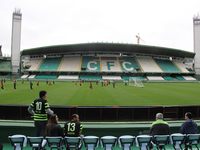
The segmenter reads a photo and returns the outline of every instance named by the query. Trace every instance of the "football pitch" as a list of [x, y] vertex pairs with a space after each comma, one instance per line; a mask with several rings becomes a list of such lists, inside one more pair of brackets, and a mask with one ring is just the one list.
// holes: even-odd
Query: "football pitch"
[[47, 85], [46, 82], [40, 82], [38, 87], [34, 81], [33, 83], [33, 90], [31, 90], [29, 82], [25, 82], [17, 81], [17, 89], [15, 90], [11, 81], [5, 81], [4, 90], [0, 89], [0, 105], [29, 105], [33, 100], [37, 98], [40, 90], [46, 90], [48, 93], [48, 101], [51, 106], [174, 106], [181, 105], [179, 106], [190, 105], [200, 105], [200, 83], [144, 83], [144, 88], [142, 88], [131, 86], [127, 86], [122, 83], [116, 83], [115, 88], [114, 88], [112, 83], [107, 86], [102, 86], [101, 83], [97, 84], [94, 81], [92, 84], [92, 90], [89, 86], [89, 83], [83, 83], [81, 87], [78, 82], [76, 85], [74, 82], [55, 82], [55, 84]]

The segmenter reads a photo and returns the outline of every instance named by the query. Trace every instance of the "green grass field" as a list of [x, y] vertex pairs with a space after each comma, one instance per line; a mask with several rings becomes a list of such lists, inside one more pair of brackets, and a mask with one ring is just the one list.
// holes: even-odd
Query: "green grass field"
[[56, 82], [55, 85], [46, 85], [46, 82], [40, 82], [40, 86], [36, 86], [36, 83], [34, 83], [33, 88], [34, 89], [30, 91], [29, 82], [25, 82], [22, 85], [21, 81], [17, 81], [17, 88], [15, 91], [13, 88], [13, 83], [8, 81], [5, 84], [5, 90], [0, 89], [0, 104], [7, 105], [28, 105], [37, 97], [40, 90], [46, 90], [48, 93], [48, 100], [50, 105], [63, 106], [155, 106], [194, 105], [200, 105], [200, 83], [144, 83], [145, 88], [140, 88], [132, 86], [126, 86], [122, 83], [117, 83], [115, 88], [112, 87], [112, 84], [107, 87], [102, 87], [100, 83], [97, 85], [93, 82], [93, 89], [89, 89], [89, 83], [84, 83], [82, 86], [76, 85], [72, 82]]

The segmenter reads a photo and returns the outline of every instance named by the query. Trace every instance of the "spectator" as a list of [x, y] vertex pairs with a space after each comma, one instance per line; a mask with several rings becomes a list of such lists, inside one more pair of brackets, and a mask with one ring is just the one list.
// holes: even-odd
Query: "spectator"
[[82, 130], [82, 126], [79, 119], [79, 115], [77, 114], [73, 114], [71, 120], [71, 121], [65, 123], [64, 128], [65, 136], [73, 137], [77, 137], [81, 135]]
[[61, 127], [58, 123], [58, 116], [54, 114], [54, 115], [51, 116], [48, 121], [46, 128], [46, 134], [44, 135], [49, 136], [60, 136], [64, 137], [64, 132], [62, 127], [61, 129]]
[[30, 81], [30, 88], [32, 91], [33, 87], [33, 83], [34, 82]]
[[47, 116], [48, 118], [47, 114], [52, 115], [53, 115], [54, 112], [51, 110], [49, 105], [47, 101], [47, 92], [45, 91], [40, 91], [39, 94], [39, 99], [34, 100], [30, 106], [28, 108], [28, 112], [32, 115], [33, 115], [34, 120], [34, 124], [36, 128], [36, 136], [44, 136], [45, 132], [45, 130], [47, 122]]
[[2, 78], [1, 83], [1, 89], [4, 89], [4, 83]]
[[17, 85], [16, 80], [16, 78], [13, 82], [13, 88], [16, 89], [16, 83]]
[[[151, 136], [158, 135], [169, 135], [170, 133], [170, 129], [168, 123], [163, 120], [163, 114], [161, 113], [157, 113], [156, 116], [156, 121], [153, 122], [151, 126], [150, 133]], [[153, 149], [153, 144], [150, 144], [150, 149]], [[152, 142], [155, 143], [154, 139], [153, 138]], [[162, 149], [162, 146], [160, 146], [159, 149]]]
[[157, 113], [156, 116], [156, 121], [152, 123], [150, 131], [150, 135], [166, 135], [170, 134], [170, 129], [168, 123], [163, 120], [163, 114], [161, 113]]
[[0, 143], [0, 150], [3, 150], [3, 144]]
[[192, 113], [190, 112], [186, 112], [185, 115], [185, 120], [186, 120], [182, 125], [180, 131], [182, 134], [194, 134], [198, 133], [198, 129], [197, 125], [192, 119]]

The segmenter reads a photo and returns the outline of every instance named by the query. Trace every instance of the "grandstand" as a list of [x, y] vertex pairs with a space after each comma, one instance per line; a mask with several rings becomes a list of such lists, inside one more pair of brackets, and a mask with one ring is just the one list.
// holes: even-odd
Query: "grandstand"
[[[21, 54], [23, 64], [23, 68], [21, 73], [30, 76], [29, 79], [33, 79], [66, 80], [109, 80], [109, 79], [118, 81], [122, 80], [127, 80], [128, 77], [142, 78], [142, 80], [153, 81], [193, 81], [195, 80], [194, 76], [195, 74], [194, 70], [191, 70], [192, 66], [190, 65], [194, 58], [194, 53], [181, 50], [159, 47], [129, 44], [98, 43], [87, 43], [89, 44], [84, 44], [62, 45], [45, 47], [30, 49], [23, 50]], [[188, 68], [188, 64], [189, 65], [190, 71]]]
[[11, 62], [10, 58], [6, 58], [2, 57], [2, 59], [0, 56], [0, 79], [10, 79], [11, 77]]

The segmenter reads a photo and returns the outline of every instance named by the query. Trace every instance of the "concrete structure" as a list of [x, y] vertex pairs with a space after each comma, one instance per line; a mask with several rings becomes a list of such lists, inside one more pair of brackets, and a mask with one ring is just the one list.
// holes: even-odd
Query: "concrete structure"
[[1, 47], [2, 47], [0, 44], [0, 58], [2, 55]]
[[194, 61], [196, 62], [194, 62], [194, 66], [196, 73], [196, 74], [200, 75], [200, 16], [198, 15], [194, 17], [193, 20], [194, 37], [194, 52], [196, 53]]
[[21, 25], [22, 15], [20, 11], [21, 10], [16, 10], [13, 12], [12, 25], [12, 29], [11, 46], [11, 55], [12, 69], [12, 73], [15, 74], [19, 72], [20, 66], [20, 51], [21, 35]]

